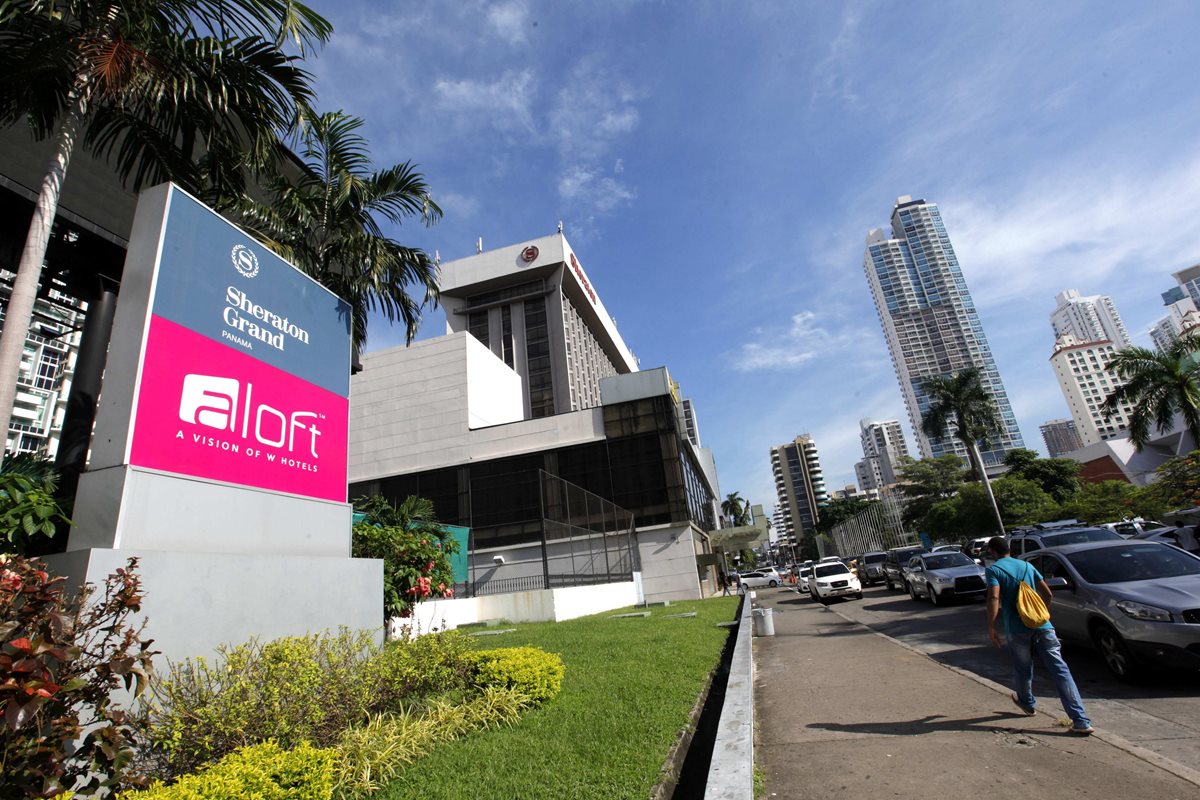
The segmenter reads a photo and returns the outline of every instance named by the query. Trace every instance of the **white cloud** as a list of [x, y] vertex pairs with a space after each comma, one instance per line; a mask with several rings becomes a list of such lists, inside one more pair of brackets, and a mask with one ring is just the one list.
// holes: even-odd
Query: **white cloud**
[[1077, 288], [1086, 293], [1103, 290], [1120, 276], [1119, 284], [1140, 287], [1139, 277], [1167, 283], [1166, 273], [1195, 258], [1195, 221], [1200, 215], [1200, 197], [1194, 189], [1200, 182], [1200, 156], [1188, 162], [1180, 164], [1165, 163], [1149, 175], [1128, 164], [1118, 171], [1111, 165], [1078, 162], [1043, 174], [1015, 193], [947, 196], [943, 205], [949, 231], [975, 301], [981, 308], [1033, 297], [1046, 300], [1065, 288]]
[[506, 2], [489, 8], [486, 16], [488, 24], [503, 40], [512, 45], [523, 44], [528, 41], [527, 33], [529, 26], [528, 9], [524, 2]]
[[447, 217], [471, 218], [475, 216], [479, 209], [479, 202], [477, 198], [450, 191], [448, 192], [440, 193], [434, 198]]
[[814, 68], [812, 78], [814, 84], [810, 98], [810, 104], [827, 97], [836, 98], [853, 105], [857, 105], [859, 98], [853, 86], [854, 71], [852, 65], [858, 43], [858, 30], [862, 17], [861, 10], [848, 3], [843, 9], [839, 30], [835, 37], [831, 40], [827, 54]]
[[772, 329], [759, 329], [754, 332], [757, 340], [743, 344], [733, 357], [733, 369], [744, 372], [768, 369], [784, 369], [796, 367], [819, 357], [824, 358], [832, 357], [854, 340], [856, 334], [852, 330], [832, 331], [819, 324], [817, 314], [811, 311], [802, 311], [791, 316], [790, 326], [786, 330]]
[[502, 130], [517, 127], [534, 130], [531, 108], [536, 92], [536, 80], [530, 70], [505, 71], [498, 79], [491, 82], [467, 79], [456, 80], [444, 78], [438, 79], [434, 84], [434, 97], [440, 108], [462, 115], [472, 115], [473, 123], [486, 122]]

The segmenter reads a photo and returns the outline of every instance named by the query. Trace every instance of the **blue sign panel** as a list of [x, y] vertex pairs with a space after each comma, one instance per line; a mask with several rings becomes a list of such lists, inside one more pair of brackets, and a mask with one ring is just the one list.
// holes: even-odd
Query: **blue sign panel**
[[179, 189], [172, 187], [162, 240], [163, 248], [151, 312], [343, 397], [349, 395], [351, 313], [348, 304], [283, 260], [263, 245]]

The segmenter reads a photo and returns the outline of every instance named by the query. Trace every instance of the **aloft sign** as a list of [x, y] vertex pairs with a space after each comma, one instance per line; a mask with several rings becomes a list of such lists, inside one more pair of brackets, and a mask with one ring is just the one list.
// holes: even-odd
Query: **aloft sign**
[[348, 305], [192, 197], [172, 186], [159, 240], [128, 460], [134, 466], [345, 503], [351, 318]]

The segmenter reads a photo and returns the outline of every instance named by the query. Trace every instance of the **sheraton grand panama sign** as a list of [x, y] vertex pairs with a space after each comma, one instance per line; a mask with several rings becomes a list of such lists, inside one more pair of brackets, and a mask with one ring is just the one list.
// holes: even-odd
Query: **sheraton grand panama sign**
[[350, 347], [350, 311], [344, 302], [180, 189], [171, 186], [154, 269], [127, 461], [132, 466], [345, 503]]

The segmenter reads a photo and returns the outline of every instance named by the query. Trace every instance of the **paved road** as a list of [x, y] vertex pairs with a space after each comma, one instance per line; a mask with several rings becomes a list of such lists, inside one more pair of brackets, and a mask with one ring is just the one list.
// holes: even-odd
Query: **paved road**
[[[1188, 766], [1200, 765], [1200, 682], [1194, 674], [1158, 673], [1141, 686], [1128, 686], [1111, 677], [1099, 656], [1085, 648], [1064, 643], [1064, 655], [1071, 668], [1093, 723], [1148, 749]], [[1008, 654], [989, 645], [983, 601], [965, 602], [935, 609], [926, 599], [915, 603], [907, 594], [880, 586], [865, 588], [863, 600], [835, 600], [830, 609], [917, 648], [936, 659], [1010, 686]], [[1062, 713], [1051, 681], [1039, 676], [1034, 685], [1040, 708]], [[784, 611], [795, 602], [810, 603], [783, 589], [759, 589], [760, 597]]]

